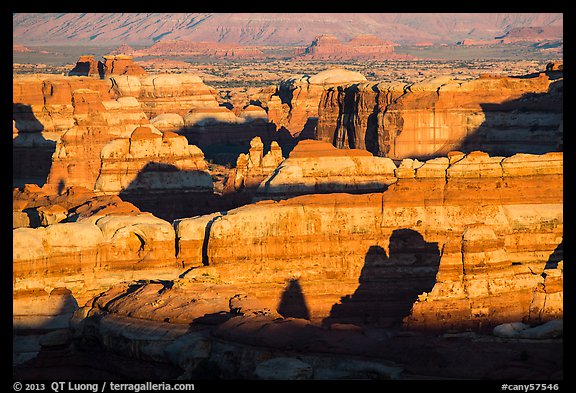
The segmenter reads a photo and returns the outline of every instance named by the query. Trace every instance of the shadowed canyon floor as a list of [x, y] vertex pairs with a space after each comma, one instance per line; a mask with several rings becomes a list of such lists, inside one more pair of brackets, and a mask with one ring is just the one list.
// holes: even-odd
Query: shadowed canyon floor
[[113, 55], [100, 62], [86, 56], [79, 60], [75, 76], [49, 75], [13, 76], [13, 376], [22, 379], [130, 379], [143, 375], [152, 380], [243, 379], [521, 379], [560, 380], [563, 376], [563, 72], [558, 65], [529, 76], [484, 76], [463, 81], [449, 77], [413, 82], [370, 81], [359, 72], [334, 67], [312, 75], [295, 75], [243, 97], [223, 101], [220, 92], [194, 73], [151, 73], [138, 66], [131, 56]]

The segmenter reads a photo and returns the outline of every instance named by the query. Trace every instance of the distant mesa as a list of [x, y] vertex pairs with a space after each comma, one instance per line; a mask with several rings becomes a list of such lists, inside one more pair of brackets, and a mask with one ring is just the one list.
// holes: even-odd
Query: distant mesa
[[108, 55], [132, 55], [135, 51], [132, 47], [126, 44], [122, 44], [122, 45], [108, 53]]
[[499, 42], [495, 40], [481, 40], [465, 39], [457, 42], [457, 45], [462, 46], [472, 46], [491, 45], [496, 44]]
[[477, 39], [467, 38], [457, 42], [457, 45], [466, 46], [477, 46], [503, 44], [516, 44], [520, 43], [537, 44], [548, 43], [563, 40], [563, 26], [538, 26], [536, 27], [520, 27], [512, 28], [502, 35], [489, 39]]
[[504, 36], [496, 37], [495, 38], [500, 40], [500, 42], [506, 44], [524, 42], [532, 42], [532, 43], [546, 41], [563, 40], [563, 26], [541, 26], [539, 27], [519, 27], [510, 29]]
[[22, 53], [33, 52], [32, 50], [23, 45], [19, 44], [13, 44], [13, 53]]
[[266, 56], [259, 48], [246, 46], [241, 46], [236, 44], [232, 44], [213, 42], [198, 42], [187, 40], [168, 40], [164, 41], [160, 41], [147, 48], [131, 52], [135, 56], [191, 56], [235, 59], [248, 58], [261, 58]]
[[132, 75], [136, 76], [145, 75], [148, 73], [139, 65], [134, 63], [132, 55], [121, 54], [116, 55], [107, 55], [103, 56], [104, 62], [95, 60], [93, 56], [89, 55], [81, 55], [74, 68], [69, 73], [70, 76], [97, 76], [101, 78], [108, 75]]
[[295, 53], [298, 56], [309, 59], [320, 59], [324, 60], [333, 59], [354, 59], [358, 58], [373, 59], [404, 59], [413, 58], [413, 56], [405, 55], [399, 55], [394, 53], [394, 47], [396, 44], [390, 41], [385, 41], [373, 35], [368, 34], [358, 35], [346, 43], [341, 42], [335, 35], [329, 34], [324, 34], [316, 37], [312, 43], [307, 47], [297, 49]]

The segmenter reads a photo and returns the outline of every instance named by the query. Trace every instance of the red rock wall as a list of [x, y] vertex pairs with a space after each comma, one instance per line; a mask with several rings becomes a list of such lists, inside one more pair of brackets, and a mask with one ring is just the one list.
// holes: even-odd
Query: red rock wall
[[26, 183], [45, 184], [50, 170], [52, 157], [57, 143], [65, 132], [76, 125], [74, 118], [74, 107], [72, 97], [74, 91], [80, 89], [89, 89], [99, 93], [102, 99], [110, 99], [108, 82], [88, 77], [70, 77], [34, 75], [35, 76], [15, 76], [13, 82], [13, 186], [21, 186]]
[[[430, 300], [418, 305], [417, 315], [429, 315], [438, 312], [436, 307], [455, 311], [433, 326], [426, 321], [420, 327], [484, 327], [505, 321], [515, 321], [530, 318], [529, 310], [534, 291], [542, 284], [542, 273], [548, 259], [562, 239], [562, 193], [561, 156], [548, 156], [537, 164], [526, 164], [521, 176], [515, 171], [523, 166], [515, 159], [473, 154], [450, 165], [447, 158], [438, 173], [432, 168], [438, 163], [431, 162], [420, 168], [423, 174], [411, 179], [400, 179], [383, 193], [358, 195], [343, 194], [309, 195], [278, 202], [265, 201], [221, 214], [178, 221], [177, 227], [178, 256], [192, 265], [208, 264], [217, 268], [221, 279], [258, 289], [260, 296], [273, 304], [279, 298], [285, 286], [276, 283], [298, 278], [312, 319], [334, 322], [373, 323], [387, 324], [400, 322], [411, 313], [411, 307], [421, 294]], [[455, 262], [449, 258], [450, 244], [458, 243], [466, 231], [477, 224], [487, 225], [494, 233], [493, 258], [487, 257], [486, 267], [464, 271], [454, 270]], [[498, 288], [498, 295], [486, 302], [487, 291], [468, 289], [467, 296], [455, 297], [444, 302], [437, 293], [442, 285], [436, 281], [437, 274], [447, 286], [466, 280], [471, 288], [482, 285]], [[474, 262], [475, 245], [480, 240], [464, 250]], [[539, 318], [548, 319], [558, 315], [546, 310]], [[556, 174], [538, 173], [544, 166]], [[422, 319], [416, 316], [414, 326]]]
[[562, 117], [563, 88], [562, 80], [553, 82], [545, 74], [533, 78], [487, 77], [467, 82], [458, 82], [448, 79], [439, 79], [412, 85], [375, 83], [328, 88], [322, 96], [318, 110], [319, 121], [316, 130], [316, 138], [343, 148], [349, 147], [370, 150], [373, 154], [398, 159], [410, 157], [427, 157], [444, 154], [451, 150], [483, 150], [493, 154], [510, 155], [519, 152], [540, 154], [550, 151], [558, 151], [562, 138], [562, 132], [559, 128]]
[[100, 152], [107, 143], [123, 134], [130, 131], [138, 125], [148, 123], [148, 120], [142, 112], [139, 104], [134, 98], [121, 98], [117, 100], [104, 100], [99, 92], [86, 89], [74, 90], [72, 102], [74, 110], [73, 118], [76, 124], [64, 133], [58, 142], [53, 157], [47, 183], [54, 186], [68, 186], [75, 185], [93, 189], [99, 174], [101, 165]]

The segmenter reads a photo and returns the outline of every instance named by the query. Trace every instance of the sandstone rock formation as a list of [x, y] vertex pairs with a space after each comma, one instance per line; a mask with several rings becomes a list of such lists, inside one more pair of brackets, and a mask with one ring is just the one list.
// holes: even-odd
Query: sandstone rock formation
[[318, 105], [325, 89], [331, 86], [355, 82], [365, 82], [366, 78], [360, 73], [339, 68], [332, 68], [311, 76], [305, 75], [282, 80], [267, 103], [268, 113], [268, 120], [274, 124], [277, 130], [284, 128], [292, 135], [312, 135], [318, 120]]
[[[305, 194], [315, 194], [341, 192], [358, 193], [378, 192], [383, 191], [391, 184], [396, 182], [395, 170], [396, 166], [390, 158], [375, 157], [365, 150], [349, 149], [344, 150], [336, 148], [325, 142], [310, 140], [303, 140], [298, 143], [287, 159], [280, 164], [277, 169], [261, 182], [256, 194], [257, 199], [280, 199]], [[241, 165], [237, 164], [237, 168]]]
[[[416, 304], [413, 327], [484, 326], [538, 315], [539, 320], [557, 318], [556, 306], [529, 314], [535, 291], [542, 281], [541, 273], [548, 257], [562, 239], [561, 153], [550, 153], [544, 156], [516, 157], [491, 157], [474, 153], [450, 164], [446, 157], [444, 164], [426, 162], [417, 170], [414, 178], [400, 178], [383, 193], [358, 195], [340, 194], [302, 196], [279, 202], [261, 202], [221, 214], [178, 221], [179, 257], [197, 264], [219, 267], [220, 279], [261, 283], [298, 276], [312, 318], [363, 322], [364, 312], [377, 323], [389, 322], [410, 314], [411, 303], [385, 305], [386, 289], [401, 277], [405, 284], [419, 292], [427, 300]], [[489, 225], [496, 239], [493, 265], [460, 273], [451, 266], [462, 266], [462, 262], [449, 260], [449, 255], [461, 255], [457, 248], [450, 254], [452, 243], [459, 244], [466, 227], [481, 224]], [[478, 306], [465, 296], [447, 302], [455, 313], [432, 319], [420, 319], [419, 306], [431, 313], [441, 312], [435, 306], [442, 307], [442, 297], [435, 298], [445, 271], [450, 277], [446, 287], [469, 279], [471, 286], [505, 283], [516, 283], [511, 286], [497, 287], [510, 298], [500, 305], [483, 302], [482, 290], [476, 293]], [[338, 295], [330, 292], [325, 285], [325, 279], [339, 278]], [[257, 273], [249, 273], [242, 267], [245, 260], [260, 266]], [[502, 168], [513, 167], [520, 161], [526, 162], [521, 175]], [[338, 304], [341, 296], [343, 306], [335, 308], [336, 315], [330, 315], [332, 304]], [[240, 237], [246, 246], [240, 249], [234, 246]], [[490, 269], [504, 277], [499, 282]], [[285, 273], [278, 270], [276, 263], [286, 267]], [[378, 269], [385, 260], [391, 265]], [[465, 191], [474, 184], [475, 193]], [[371, 307], [381, 310], [391, 309], [380, 314]], [[541, 192], [542, 188], [548, 190], [544, 198]], [[500, 170], [491, 165], [498, 161]], [[315, 269], [324, 265], [322, 273]], [[541, 165], [531, 165], [537, 159]], [[349, 316], [347, 310], [357, 310]], [[548, 174], [540, 174], [543, 167]], [[281, 296], [277, 291], [273, 299]], [[435, 320], [436, 326], [428, 326]], [[559, 295], [550, 295], [557, 300]]]
[[225, 189], [226, 192], [240, 191], [247, 189], [254, 189], [258, 187], [264, 179], [272, 173], [284, 159], [282, 155], [282, 150], [276, 141], [271, 142], [270, 149], [268, 153], [264, 156], [264, 145], [259, 137], [255, 137], [250, 143], [250, 148], [248, 154], [240, 154], [237, 159], [236, 166], [229, 175]]
[[99, 175], [94, 186], [95, 191], [106, 194], [119, 194], [123, 200], [129, 201], [140, 207], [141, 210], [152, 212], [156, 215], [167, 219], [203, 213], [208, 209], [205, 205], [213, 193], [213, 182], [202, 151], [194, 145], [188, 145], [186, 138], [169, 131], [161, 132], [148, 124], [135, 129], [129, 137], [117, 138], [111, 141], [102, 148], [100, 153], [101, 165]]
[[394, 53], [394, 43], [390, 41], [385, 41], [371, 34], [358, 35], [345, 43], [341, 42], [335, 35], [329, 34], [325, 34], [316, 37], [312, 43], [307, 47], [296, 51], [296, 54], [303, 58], [318, 60], [333, 60], [356, 59], [376, 59], [380, 60], [387, 59], [407, 59], [412, 57], [407, 55], [399, 55]]
[[57, 189], [57, 194], [48, 186], [41, 188], [32, 184], [28, 184], [21, 188], [14, 188], [13, 193], [13, 228], [28, 227], [33, 228], [50, 225], [60, 222], [74, 222], [94, 215], [111, 214], [125, 214], [140, 213], [139, 209], [130, 203], [123, 201], [116, 195], [97, 195], [93, 190], [78, 186], [64, 187]]
[[168, 74], [150, 75], [138, 78], [128, 76], [110, 77], [111, 81], [117, 94], [121, 96], [134, 96], [141, 102], [144, 111], [150, 119], [158, 115], [166, 113], [176, 113], [183, 117], [191, 108], [217, 107], [216, 90], [204, 84], [201, 78], [193, 74]]
[[132, 56], [128, 54], [111, 54], [103, 56], [104, 61], [96, 61], [92, 55], [81, 55], [78, 60], [75, 66], [69, 73], [70, 76], [88, 76], [97, 77], [102, 79], [106, 76], [113, 75], [130, 75], [137, 76], [146, 75], [147, 73], [142, 67], [134, 62]]
[[103, 63], [95, 60], [93, 56], [87, 55], [83, 55], [79, 57], [79, 58], [75, 66], [69, 73], [70, 76], [87, 76], [103, 78], [105, 72]]
[[104, 60], [104, 73], [107, 75], [147, 75], [146, 71], [139, 65], [133, 62], [133, 56], [125, 54], [120, 54], [116, 55], [107, 55], [103, 56]]
[[173, 131], [185, 136], [190, 144], [194, 144], [206, 152], [210, 151], [229, 150], [231, 145], [239, 147], [231, 154], [235, 158], [243, 148], [248, 146], [250, 140], [256, 136], [260, 136], [268, 142], [275, 139], [275, 132], [271, 132], [267, 123], [265, 109], [247, 105], [238, 115], [218, 102], [216, 90], [204, 84], [201, 78], [196, 75], [184, 73], [182, 74], [163, 74], [140, 77], [125, 75], [113, 75], [109, 77], [113, 93], [118, 97], [135, 97], [142, 104], [142, 109], [154, 125], [163, 131]]
[[[183, 266], [176, 262], [174, 254], [174, 231], [171, 224], [148, 213], [113, 214], [96, 215], [73, 222], [53, 224], [46, 227], [15, 229], [13, 237], [14, 256], [13, 260], [14, 282], [14, 298], [16, 299], [30, 291], [36, 291], [41, 294], [47, 289], [64, 287], [71, 291], [78, 304], [83, 304], [94, 295], [120, 281], [153, 277], [173, 277]], [[26, 310], [20, 310], [15, 306], [15, 315], [24, 315]], [[50, 290], [42, 295], [49, 296]]]
[[142, 111], [139, 102], [131, 97], [122, 97], [115, 100], [104, 99], [97, 91], [86, 89], [80, 89], [73, 92], [73, 115], [74, 125], [63, 134], [56, 146], [47, 182], [55, 187], [62, 183], [66, 186], [75, 185], [93, 189], [101, 167], [100, 153], [102, 149], [108, 142], [131, 133], [137, 126], [147, 124], [148, 120]]
[[558, 130], [562, 116], [563, 80], [551, 80], [544, 73], [534, 77], [522, 78], [485, 76], [472, 81], [460, 82], [447, 78], [438, 78], [414, 84], [392, 83], [370, 83], [346, 85], [326, 89], [322, 95], [318, 111], [319, 119], [315, 138], [332, 143], [336, 146], [365, 149], [376, 155], [399, 159], [442, 155], [452, 150], [483, 150], [493, 154], [510, 155], [520, 152], [539, 154], [556, 150], [562, 135]]
[[107, 82], [88, 77], [66, 77], [51, 75], [36, 75], [26, 76], [16, 75], [13, 79], [13, 184], [16, 188], [30, 182], [41, 185], [46, 182], [51, 165], [51, 160], [57, 143], [65, 132], [76, 125], [74, 117], [75, 112], [74, 91], [81, 89], [89, 89], [99, 94], [102, 100], [110, 99]]
[[212, 183], [202, 151], [195, 146], [187, 144], [186, 138], [168, 131], [163, 133], [149, 126], [140, 126], [133, 131], [129, 137], [115, 139], [103, 147], [100, 154], [102, 162], [99, 176], [94, 187], [96, 191], [108, 194], [116, 194], [128, 189], [139, 192], [153, 192], [157, 190], [187, 190], [212, 191]]
[[[63, 311], [49, 311], [54, 323], [62, 323], [78, 305], [87, 304], [76, 312], [72, 325], [77, 337], [96, 341], [107, 348], [139, 358], [174, 363], [194, 377], [201, 359], [217, 364], [219, 377], [252, 378], [261, 361], [289, 356], [290, 347], [308, 354], [300, 360], [312, 366], [314, 378], [402, 378], [402, 369], [382, 358], [382, 353], [405, 361], [415, 353], [400, 336], [375, 335], [374, 327], [405, 327], [419, 332], [472, 329], [481, 332], [500, 324], [522, 320], [531, 326], [563, 317], [561, 245], [563, 230], [562, 153], [493, 157], [481, 152], [467, 154], [455, 152], [441, 159], [405, 162], [401, 174], [385, 191], [357, 195], [340, 193], [304, 195], [277, 202], [265, 201], [228, 211], [167, 222], [144, 213], [86, 215], [76, 221], [13, 231], [15, 315], [22, 327], [49, 326], [47, 319], [34, 313], [33, 300]], [[362, 356], [373, 353], [373, 361], [342, 369], [334, 357]], [[484, 340], [474, 353], [480, 365], [493, 346]], [[498, 359], [502, 368], [511, 357], [508, 352]], [[227, 351], [243, 357], [231, 359]]]

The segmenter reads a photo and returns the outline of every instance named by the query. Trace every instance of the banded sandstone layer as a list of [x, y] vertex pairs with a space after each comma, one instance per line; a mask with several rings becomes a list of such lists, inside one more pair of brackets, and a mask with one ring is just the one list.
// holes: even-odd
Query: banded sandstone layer
[[323, 71], [315, 75], [304, 75], [286, 79], [280, 82], [275, 91], [269, 98], [265, 100], [268, 111], [268, 120], [275, 125], [276, 130], [286, 129], [292, 135], [302, 135], [306, 137], [312, 136], [318, 120], [318, 104], [325, 89], [343, 84], [367, 81], [362, 74], [340, 68], [335, 68]]
[[[269, 300], [277, 300], [284, 285], [274, 284], [292, 278], [298, 278], [309, 305], [311, 319], [328, 318], [331, 305], [347, 294], [351, 294], [362, 280], [363, 262], [371, 247], [380, 247], [373, 255], [391, 261], [397, 258], [398, 265], [375, 270], [382, 280], [378, 287], [397, 275], [408, 274], [405, 280], [392, 280], [398, 287], [411, 286], [411, 273], [420, 272], [434, 283], [437, 271], [443, 272], [442, 249], [479, 224], [488, 225], [487, 239], [501, 239], [493, 245], [505, 250], [508, 259], [486, 264], [485, 270], [495, 269], [512, 274], [510, 291], [519, 290], [530, 297], [539, 282], [548, 257], [561, 242], [563, 222], [562, 209], [562, 153], [550, 153], [544, 156], [520, 155], [507, 158], [493, 157], [478, 152], [466, 155], [430, 160], [418, 168], [412, 176], [404, 174], [383, 192], [358, 195], [344, 194], [306, 195], [278, 202], [265, 201], [226, 212], [175, 221], [173, 230], [168, 222], [154, 219], [167, 232], [159, 239], [154, 238], [156, 233], [136, 235], [127, 230], [119, 241], [133, 239], [134, 251], [141, 253], [149, 249], [148, 245], [161, 240], [166, 263], [177, 260], [180, 267], [200, 267], [206, 265], [215, 267], [221, 280], [258, 288], [262, 297], [268, 285], [272, 290]], [[32, 240], [73, 224], [95, 233], [107, 220], [96, 215], [85, 223], [56, 224], [45, 228], [19, 230], [14, 233], [26, 237], [27, 241], [15, 242], [14, 272], [15, 288], [29, 288], [37, 280], [44, 282], [43, 287], [55, 276], [34, 273], [40, 260], [42, 266], [57, 265], [81, 256], [71, 253], [61, 260], [59, 251], [52, 255], [49, 241]], [[483, 315], [464, 318], [455, 314], [452, 318], [438, 320], [441, 327], [499, 323], [503, 321], [527, 318], [528, 303], [517, 300], [515, 306]], [[95, 235], [87, 244], [75, 244], [69, 237], [61, 250], [71, 252], [97, 246], [109, 238]], [[465, 276], [474, 279], [473, 271], [459, 271], [447, 265], [450, 280], [459, 281]], [[453, 307], [470, 311], [473, 298], [465, 297]], [[409, 239], [422, 246], [425, 254], [410, 262], [418, 252], [408, 246]], [[82, 264], [94, 258], [105, 262], [107, 254], [100, 252], [83, 257]], [[530, 289], [514, 288], [516, 281], [527, 283]], [[339, 280], [338, 289], [328, 284], [329, 280]], [[405, 308], [406, 315], [395, 315], [395, 323], [410, 313]], [[435, 303], [433, 295], [426, 303], [427, 308]], [[378, 300], [380, 306], [386, 308], [386, 301]], [[407, 261], [395, 254], [407, 254]], [[23, 246], [27, 242], [38, 247]], [[498, 297], [493, 294], [492, 301], [497, 302]], [[237, 247], [239, 240], [245, 247]], [[123, 226], [131, 217], [125, 217]], [[246, 269], [247, 260], [252, 268]]]
[[493, 77], [489, 75], [470, 81], [456, 81], [448, 77], [441, 77], [414, 84], [392, 83], [362, 83], [343, 85], [327, 89], [323, 92], [318, 109], [318, 125], [316, 129], [316, 139], [331, 143], [340, 148], [352, 148], [365, 149], [376, 155], [397, 159], [408, 158], [424, 158], [443, 155], [452, 150], [472, 151], [481, 150], [492, 154], [509, 155], [520, 152], [538, 154], [558, 150], [562, 140], [562, 122], [563, 80], [550, 79], [544, 72], [535, 77]]
[[111, 99], [108, 93], [108, 87], [105, 81], [87, 77], [65, 77], [50, 75], [36, 75], [32, 76], [13, 76], [13, 186], [21, 186], [27, 183], [32, 183], [42, 185], [46, 183], [51, 166], [52, 156], [56, 148], [57, 143], [65, 132], [77, 125], [75, 118], [77, 103], [81, 107], [86, 95], [79, 95], [74, 99], [74, 91], [88, 89], [99, 96], [102, 100]]
[[[217, 364], [219, 378], [252, 378], [263, 359], [287, 356], [289, 346], [307, 352], [304, 362], [312, 365], [317, 378], [401, 378], [399, 365], [377, 357], [385, 353], [400, 360], [407, 347], [381, 352], [372, 363], [365, 359], [352, 371], [337, 365], [332, 354], [360, 356], [395, 344], [370, 332], [371, 327], [404, 327], [421, 332], [472, 329], [482, 331], [499, 323], [522, 320], [533, 325], [562, 317], [562, 153], [498, 157], [476, 152], [467, 155], [455, 153], [419, 164], [407, 159], [396, 169], [388, 189], [382, 193], [305, 195], [278, 202], [265, 201], [225, 212], [168, 222], [143, 214], [88, 216], [76, 223], [56, 224], [43, 228], [14, 231], [14, 289], [15, 320], [20, 327], [64, 327], [75, 307], [108, 288], [112, 289], [88, 302], [74, 317], [74, 332], [80, 340], [95, 340], [105, 348], [141, 359], [178, 365], [190, 377], [206, 371], [202, 365], [209, 360]], [[451, 369], [452, 376], [488, 372], [485, 365], [476, 371]], [[35, 314], [40, 301], [49, 316]], [[510, 354], [503, 354], [499, 362], [508, 362]], [[242, 356], [230, 359], [227, 350]], [[542, 375], [551, 376], [548, 365]]]
[[[329, 317], [329, 307], [347, 294], [352, 295], [359, 279], [376, 280], [375, 291], [383, 290], [382, 296], [360, 297], [360, 304], [353, 307], [360, 314], [352, 316], [361, 322], [364, 314], [378, 320], [378, 313], [365, 311], [362, 307], [394, 308], [394, 302], [387, 303], [388, 289], [400, 294], [403, 288], [421, 288], [420, 294], [431, 291], [438, 271], [443, 272], [443, 262], [439, 261], [444, 245], [451, 240], [460, 239], [468, 226], [487, 224], [501, 240], [507, 255], [506, 268], [512, 276], [510, 292], [519, 291], [531, 299], [547, 260], [562, 239], [562, 153], [550, 153], [543, 156], [521, 155], [504, 158], [476, 152], [468, 154], [429, 160], [411, 174], [401, 176], [382, 193], [357, 195], [344, 194], [308, 195], [277, 202], [265, 201], [221, 214], [176, 221], [179, 257], [218, 267], [221, 279], [258, 283], [261, 295], [266, 281], [298, 278], [306, 298], [312, 319]], [[453, 299], [452, 317], [438, 318], [436, 328], [490, 325], [508, 319], [527, 318], [530, 301], [516, 298], [516, 303], [505, 309], [474, 315], [475, 302], [485, 297], [498, 304], [499, 295], [480, 291], [476, 293], [461, 292], [461, 297]], [[365, 262], [371, 247], [378, 247], [375, 253], [381, 262]], [[485, 270], [496, 269], [494, 275], [505, 275], [496, 259], [493, 266], [486, 262]], [[402, 310], [396, 310], [396, 322], [409, 314], [409, 305]], [[452, 270], [452, 280], [461, 282], [464, 273]], [[331, 279], [338, 279], [338, 294], [334, 293], [334, 287], [326, 284]], [[248, 261], [258, 269], [246, 271], [244, 261]], [[422, 307], [434, 307], [433, 296]], [[431, 280], [427, 285], [417, 285], [418, 279]], [[526, 284], [530, 289], [515, 288], [517, 282]], [[239, 238], [245, 246], [240, 248], [234, 246]], [[455, 311], [460, 308], [467, 317], [460, 317]], [[410, 257], [400, 257], [394, 253], [414, 255]], [[387, 310], [381, 317], [385, 320], [389, 317]], [[395, 249], [391, 242], [400, 244]]]

